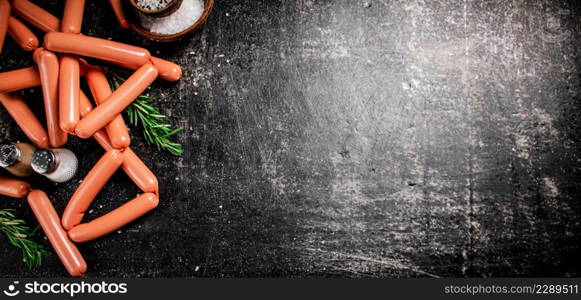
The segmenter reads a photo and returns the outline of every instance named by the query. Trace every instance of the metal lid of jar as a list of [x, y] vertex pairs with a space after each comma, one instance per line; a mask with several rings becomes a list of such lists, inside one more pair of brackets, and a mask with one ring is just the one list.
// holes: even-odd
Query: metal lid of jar
[[15, 145], [11, 144], [1, 144], [0, 147], [0, 167], [9, 167], [15, 164], [21, 160], [21, 151]]
[[55, 156], [52, 151], [48, 150], [38, 150], [33, 154], [31, 162], [32, 169], [36, 172], [40, 174], [46, 174], [54, 171], [55, 167], [57, 163], [57, 160]]

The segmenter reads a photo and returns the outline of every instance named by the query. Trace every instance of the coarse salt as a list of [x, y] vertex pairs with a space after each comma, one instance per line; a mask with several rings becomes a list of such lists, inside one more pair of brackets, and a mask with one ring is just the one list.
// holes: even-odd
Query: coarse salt
[[170, 3], [173, 1], [171, 0], [136, 0], [135, 3], [140, 7], [147, 10], [157, 10], [161, 9], [165, 7]]
[[194, 24], [201, 16], [204, 10], [204, 0], [183, 0], [181, 5], [175, 12], [168, 16], [159, 18], [151, 17], [139, 14], [139, 18], [143, 27], [148, 30], [154, 33], [166, 35], [175, 34], [185, 30]]

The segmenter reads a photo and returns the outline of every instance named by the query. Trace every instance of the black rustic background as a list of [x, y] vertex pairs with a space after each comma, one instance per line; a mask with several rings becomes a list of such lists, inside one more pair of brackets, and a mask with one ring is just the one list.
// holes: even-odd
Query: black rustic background
[[[106, 1], [88, 1], [82, 33], [148, 47], [154, 55], [178, 62], [185, 72], [179, 83], [156, 82], [147, 93], [159, 97], [156, 105], [184, 132], [176, 136], [186, 149], [180, 158], [146, 145], [140, 130], [132, 127], [132, 147], [159, 177], [161, 192], [160, 206], [150, 214], [104, 238], [78, 246], [90, 265], [86, 277], [281, 276], [402, 277], [433, 276], [444, 277], [581, 276], [581, 152], [580, 61], [581, 5], [579, 1], [473, 0], [458, 1], [324, 0], [270, 1], [219, 0], [206, 25], [189, 39], [174, 44], [151, 44], [118, 26]], [[36, 175], [31, 184], [46, 191], [60, 213], [85, 174], [104, 152], [93, 140], [71, 139], [68, 145], [81, 159], [79, 174], [69, 183], [56, 185]], [[68, 276], [55, 254], [34, 270], [27, 270], [18, 251], [0, 235], [0, 277], [61, 277]], [[119, 171], [96, 199], [86, 219], [92, 219], [126, 202], [140, 191]], [[20, 51], [8, 36], [1, 58], [1, 71], [32, 65], [31, 54]], [[4, 110], [0, 108], [0, 140], [26, 139]], [[31, 225], [36, 223], [25, 201], [0, 197], [1, 207], [15, 208]], [[37, 89], [22, 93], [42, 117], [42, 100]], [[37, 1], [58, 17], [62, 14], [62, 1]]]

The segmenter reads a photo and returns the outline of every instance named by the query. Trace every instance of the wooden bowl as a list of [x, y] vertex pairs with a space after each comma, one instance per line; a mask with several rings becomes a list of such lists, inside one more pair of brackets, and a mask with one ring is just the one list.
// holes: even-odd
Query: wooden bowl
[[[142, 27], [136, 15], [137, 12], [134, 11], [132, 6], [125, 4], [124, 8], [126, 12], [128, 22], [131, 29], [138, 34], [146, 39], [158, 42], [171, 42], [179, 40], [192, 34], [196, 30], [202, 26], [206, 21], [212, 10], [214, 4], [214, 0], [204, 0], [204, 10], [202, 14], [196, 22], [192, 25], [183, 31], [178, 33], [168, 35], [158, 34], [150, 31]], [[131, 2], [129, 1], [125, 1], [124, 3]]]
[[130, 4], [132, 5], [134, 9], [148, 17], [163, 17], [168, 15], [174, 12], [179, 8], [182, 2], [182, 0], [172, 0], [169, 4], [162, 8], [157, 10], [151, 10], [145, 9], [136, 4], [137, 0], [129, 0]]

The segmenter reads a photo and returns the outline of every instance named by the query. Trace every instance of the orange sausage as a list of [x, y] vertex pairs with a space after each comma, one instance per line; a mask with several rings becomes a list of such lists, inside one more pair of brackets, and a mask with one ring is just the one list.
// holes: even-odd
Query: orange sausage
[[79, 61], [80, 75], [82, 77], [84, 77], [86, 74], [87, 69], [89, 66], [88, 62], [85, 60], [81, 58], [79, 58], [78, 61]]
[[[123, 151], [124, 155], [124, 159], [121, 167], [128, 176], [143, 192], [158, 194], [158, 181], [156, 177], [153, 173], [137, 155], [133, 152], [131, 148], [127, 148]], [[108, 139], [106, 132], [103, 129], [96, 132], [93, 137], [106, 151], [113, 149]]]
[[[140, 189], [145, 192], [158, 193], [158, 181], [156, 177], [153, 173], [135, 153], [130, 148], [126, 148], [123, 152], [124, 156], [122, 167], [125, 172]], [[113, 149], [105, 129], [102, 129], [93, 134], [93, 138], [107, 151]], [[81, 115], [82, 117], [92, 109], [92, 105], [88, 98], [81, 96]]]
[[150, 57], [149, 51], [143, 48], [103, 39], [76, 34], [55, 32], [50, 32], [45, 35], [44, 44], [47, 49], [52, 51], [87, 56], [100, 59], [125, 63], [132, 65], [142, 65], [148, 62]]
[[138, 187], [143, 191], [149, 193], [154, 193], [158, 194], [158, 181], [156, 177], [153, 173], [135, 153], [130, 148], [126, 148], [124, 152], [124, 161], [122, 167], [127, 174]]
[[71, 276], [82, 276], [86, 271], [87, 265], [84, 259], [75, 245], [71, 242], [66, 233], [60, 225], [59, 218], [53, 206], [45, 193], [40, 190], [32, 190], [28, 196], [28, 202], [32, 210], [53, 248]]
[[114, 119], [118, 115], [129, 105], [154, 81], [157, 76], [157, 70], [152, 64], [145, 64], [135, 72], [116, 90], [102, 104], [98, 106], [86, 116], [78, 122], [75, 131], [76, 135], [82, 138], [87, 138], [91, 136], [98, 130], [102, 128]]
[[[109, 141], [109, 139], [105, 129], [101, 129], [94, 134], [93, 137], [106, 151], [113, 149]], [[80, 116], [83, 117], [89, 113], [93, 109], [93, 105], [86, 95], [81, 91], [80, 104]]]
[[37, 64], [41, 82], [45, 106], [45, 110], [47, 125], [47, 129], [51, 146], [56, 148], [64, 145], [67, 141], [68, 137], [67, 133], [60, 128], [59, 123], [58, 83], [59, 77], [59, 62], [55, 54], [42, 48], [37, 48], [34, 52], [33, 58]]
[[2, 176], [0, 176], [0, 194], [3, 195], [15, 198], [23, 198], [27, 196], [31, 189], [31, 187], [28, 183], [24, 181], [11, 178]]
[[59, 82], [59, 117], [60, 127], [64, 132], [73, 133], [76, 125], [80, 117], [79, 109], [80, 87], [80, 79], [79, 60], [75, 55], [63, 54], [60, 59]]
[[24, 51], [31, 51], [37, 48], [39, 44], [39, 40], [29, 28], [17, 19], [10, 16], [8, 26], [8, 33]]
[[129, 23], [128, 23], [124, 14], [123, 7], [121, 1], [122, 0], [109, 0], [110, 4], [111, 5], [115, 15], [121, 27], [125, 29], [129, 29]]
[[105, 129], [101, 129], [94, 134], [93, 137], [101, 146], [101, 147], [107, 151], [113, 149], [114, 149], [110, 143], [109, 138], [107, 134]]
[[117, 150], [109, 150], [102, 157], [88, 173], [71, 198], [66, 207], [62, 216], [62, 224], [66, 231], [81, 223], [83, 216], [96, 196], [122, 163], [123, 159], [123, 154]]
[[0, 0], [0, 52], [1, 54], [5, 38], [6, 32], [7, 34], [9, 20], [10, 16], [11, 8], [10, 2], [7, 0]]
[[174, 82], [180, 79], [182, 75], [182, 71], [180, 66], [172, 62], [160, 58], [154, 57], [150, 57], [153, 64], [159, 71], [159, 77], [164, 80]]
[[79, 93], [80, 96], [79, 101], [79, 114], [81, 118], [88, 114], [93, 108], [93, 106], [91, 102], [84, 92], [81, 90]]
[[[91, 66], [86, 73], [86, 80], [88, 85], [97, 104], [98, 105], [102, 104], [112, 93], [112, 92], [107, 79], [102, 69], [97, 66]], [[130, 136], [122, 116], [120, 113], [111, 122], [106, 125], [106, 130], [112, 146], [116, 149], [124, 149], [128, 147], [130, 143]]]
[[61, 32], [74, 33], [80, 33], [80, 31], [83, 19], [84, 8], [85, 4], [85, 0], [66, 0], [64, 10], [62, 22], [61, 27]]
[[[160, 79], [172, 82], [178, 81], [182, 75], [182, 71], [180, 66], [172, 62], [156, 57], [152, 56], [150, 59], [151, 63], [158, 69], [158, 76]], [[107, 62], [128, 69], [135, 70], [139, 68], [139, 65], [131, 65], [110, 61]]]
[[0, 101], [31, 142], [41, 149], [45, 149], [49, 147], [49, 139], [46, 131], [25, 102], [18, 94], [12, 93], [0, 93]]
[[93, 240], [112, 232], [122, 227], [147, 213], [158, 206], [159, 201], [157, 195], [150, 193], [145, 193], [124, 204], [116, 209], [98, 218], [87, 223], [80, 224], [76, 226], [68, 232], [70, 239], [78, 243]]
[[12, 0], [12, 11], [18, 16], [25, 20], [29, 23], [43, 31], [47, 32], [58, 31], [61, 29], [60, 20], [53, 15], [31, 2], [27, 0]]
[[10, 92], [36, 87], [41, 85], [40, 77], [36, 67], [30, 67], [4, 72], [0, 73], [0, 92]]

